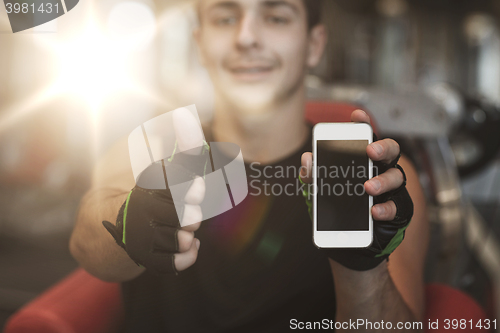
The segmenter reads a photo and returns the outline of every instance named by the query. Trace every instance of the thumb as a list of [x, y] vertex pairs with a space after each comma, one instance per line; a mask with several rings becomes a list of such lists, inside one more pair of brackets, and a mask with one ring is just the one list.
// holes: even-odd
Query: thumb
[[200, 154], [204, 143], [204, 135], [200, 124], [194, 115], [186, 108], [181, 108], [173, 111], [173, 124], [176, 136], [178, 152], [185, 152], [189, 151], [190, 154]]
[[301, 159], [300, 176], [303, 182], [307, 183], [308, 184], [312, 183], [312, 157], [313, 157], [311, 152], [307, 152], [302, 155]]

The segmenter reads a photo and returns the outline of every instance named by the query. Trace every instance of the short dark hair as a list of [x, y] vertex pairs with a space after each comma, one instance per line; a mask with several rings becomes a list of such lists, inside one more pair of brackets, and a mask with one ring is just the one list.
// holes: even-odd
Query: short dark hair
[[311, 29], [315, 26], [321, 23], [322, 15], [322, 0], [303, 0], [306, 8], [308, 21], [308, 28]]
[[[308, 28], [309, 30], [313, 28], [315, 26], [321, 23], [322, 15], [322, 5], [323, 1], [321, 0], [303, 0], [307, 13], [307, 18]], [[199, 1], [196, 4], [196, 9], [198, 17], [199, 18], [201, 18], [200, 8]]]

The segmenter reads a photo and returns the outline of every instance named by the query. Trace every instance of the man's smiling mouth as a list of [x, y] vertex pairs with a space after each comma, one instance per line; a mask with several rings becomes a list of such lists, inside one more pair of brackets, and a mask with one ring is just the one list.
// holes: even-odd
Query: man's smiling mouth
[[237, 74], [243, 73], [261, 73], [273, 71], [271, 70], [274, 68], [270, 67], [263, 67], [258, 66], [254, 67], [236, 67], [230, 68], [230, 71]]
[[267, 79], [276, 67], [271, 65], [265, 64], [267, 65], [255, 64], [248, 64], [250, 65], [244, 64], [246, 65], [238, 65], [228, 66], [227, 68], [234, 78], [235, 78], [239, 81], [252, 82], [261, 81]]

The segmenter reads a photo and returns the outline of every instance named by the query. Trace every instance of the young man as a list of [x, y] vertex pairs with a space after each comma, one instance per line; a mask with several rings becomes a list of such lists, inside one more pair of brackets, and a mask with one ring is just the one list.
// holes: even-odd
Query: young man
[[[178, 229], [175, 234], [171, 267], [166, 262], [164, 271], [179, 271], [178, 275], [157, 275], [132, 261], [130, 251], [120, 248], [100, 222], [115, 221], [124, 212], [126, 200], [139, 221], [142, 213], [147, 216], [153, 209], [140, 209], [132, 189], [135, 185], [129, 162], [126, 141], [111, 150], [96, 167], [92, 187], [83, 199], [70, 244], [71, 253], [88, 272], [106, 281], [123, 282], [127, 330], [145, 332], [257, 332], [274, 332], [304, 327], [324, 319], [341, 322], [363, 320], [378, 324], [390, 322], [393, 330], [397, 324], [423, 320], [424, 304], [423, 269], [428, 236], [424, 199], [415, 170], [405, 158], [398, 162], [406, 172], [408, 190], [414, 203], [414, 213], [404, 240], [390, 256], [390, 261], [372, 262], [355, 270], [345, 264], [345, 257], [352, 261], [351, 252], [330, 255], [317, 249], [312, 242], [312, 227], [302, 195], [249, 195], [239, 206], [213, 219]], [[327, 40], [325, 29], [319, 22], [319, 0], [199, 0], [198, 7], [200, 26], [195, 34], [203, 64], [207, 68], [215, 87], [216, 102], [213, 122], [206, 130], [207, 141], [231, 142], [239, 145], [245, 159], [249, 180], [262, 178], [266, 168], [304, 167], [311, 170], [311, 126], [304, 122], [305, 74], [320, 61]], [[364, 184], [366, 191], [375, 196], [400, 188], [404, 177], [398, 169], [392, 168]], [[400, 154], [396, 141], [385, 139], [372, 144], [366, 149], [370, 159], [388, 164]], [[198, 176], [186, 196], [186, 207], [183, 219], [200, 219], [197, 205], [204, 196], [203, 181]], [[375, 223], [395, 221], [397, 207], [390, 199], [371, 208]], [[198, 138], [177, 133], [180, 151], [201, 144]], [[351, 117], [354, 122], [370, 122], [364, 111], [355, 111]], [[282, 185], [296, 181], [290, 177], [268, 180]], [[302, 180], [310, 183], [309, 172], [301, 173]], [[110, 232], [124, 231], [107, 226]], [[115, 236], [119, 244], [122, 235], [118, 232]], [[371, 331], [364, 326], [360, 330]]]

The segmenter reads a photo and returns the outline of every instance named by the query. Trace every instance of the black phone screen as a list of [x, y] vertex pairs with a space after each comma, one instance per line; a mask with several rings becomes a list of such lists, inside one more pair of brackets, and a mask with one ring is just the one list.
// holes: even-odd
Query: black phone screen
[[369, 231], [369, 197], [364, 188], [364, 184], [369, 178], [369, 161], [366, 151], [368, 140], [317, 140], [317, 168], [316, 172], [317, 182], [316, 194], [317, 198], [317, 231]]

